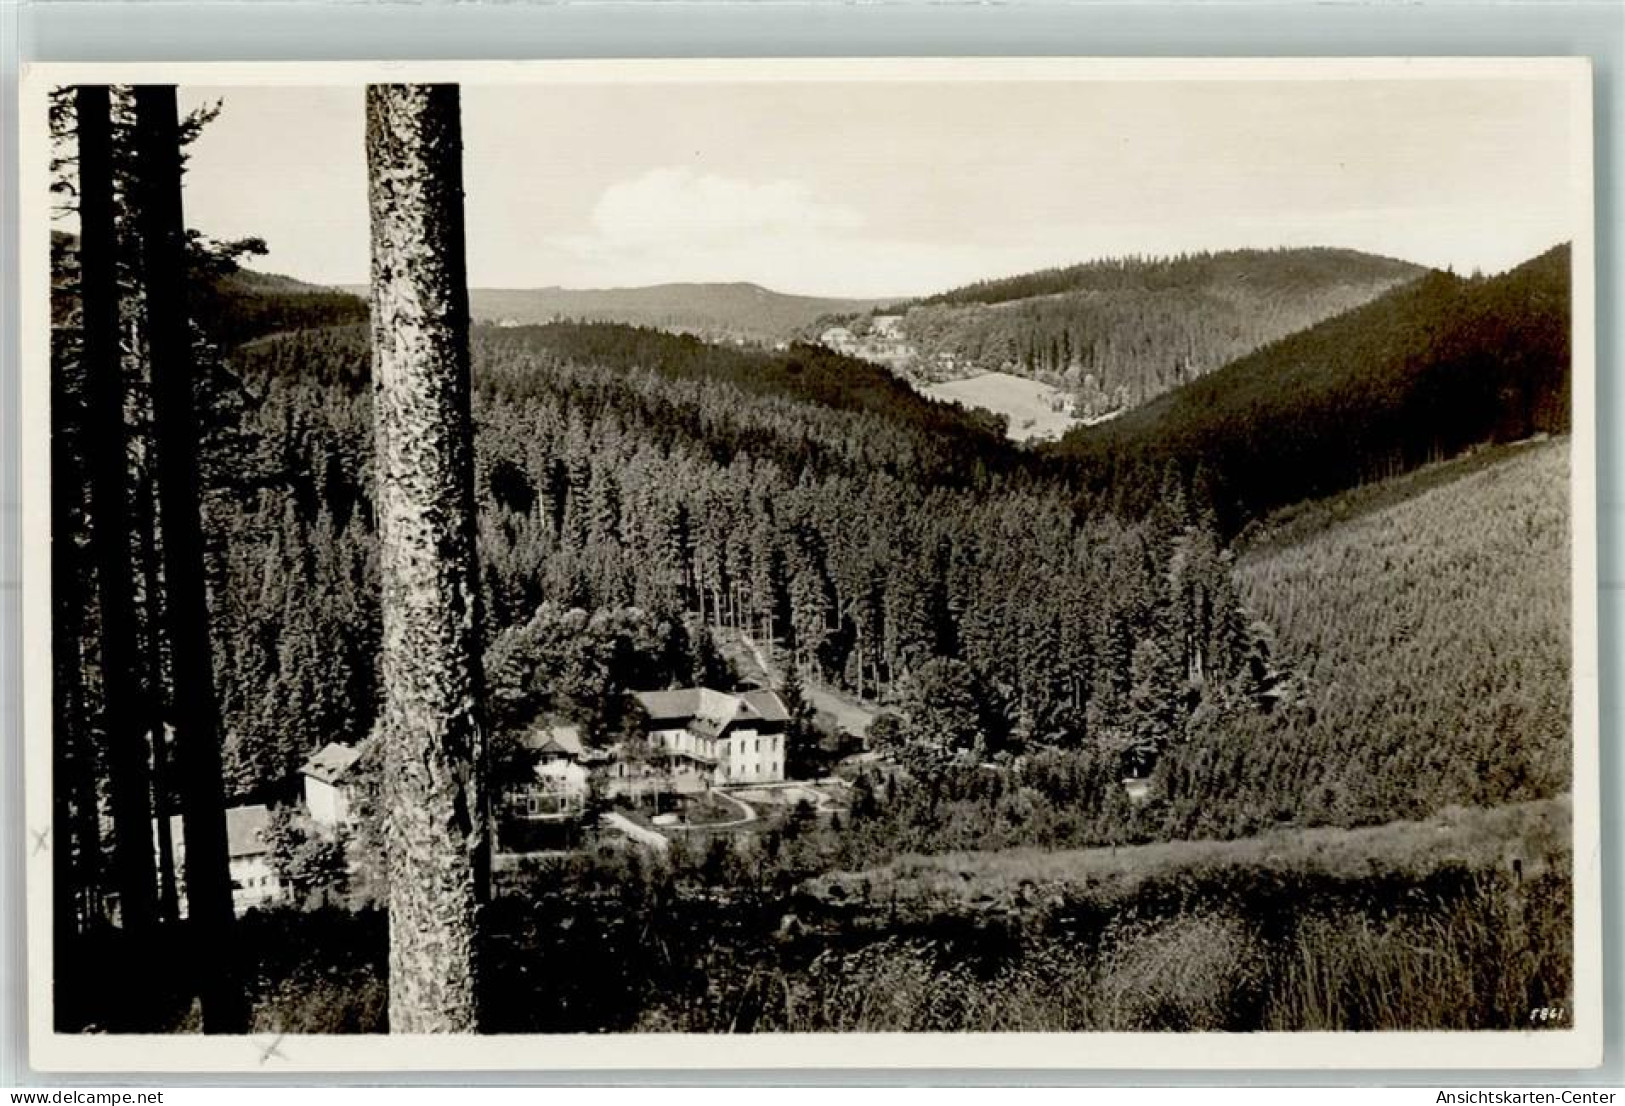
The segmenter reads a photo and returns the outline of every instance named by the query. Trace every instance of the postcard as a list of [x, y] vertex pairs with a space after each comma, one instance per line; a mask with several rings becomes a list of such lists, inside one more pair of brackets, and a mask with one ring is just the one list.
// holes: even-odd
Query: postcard
[[31, 1063], [44, 1072], [149, 1072], [909, 1068], [1570, 1068], [1601, 1062], [1591, 73], [1584, 58], [1438, 59], [935, 59], [33, 65], [22, 82], [24, 588]]

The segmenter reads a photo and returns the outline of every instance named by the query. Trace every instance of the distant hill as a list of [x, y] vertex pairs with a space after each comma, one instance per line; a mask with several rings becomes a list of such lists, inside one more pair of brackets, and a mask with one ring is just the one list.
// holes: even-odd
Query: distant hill
[[366, 299], [344, 290], [311, 284], [285, 276], [241, 268], [215, 280], [211, 286], [195, 290], [194, 309], [202, 323], [222, 346], [230, 348], [273, 333], [363, 322], [369, 317]]
[[1409, 263], [1341, 249], [1285, 249], [1197, 254], [1165, 259], [1119, 258], [984, 282], [844, 319], [844, 332], [824, 332], [837, 349], [893, 365], [914, 378], [936, 381], [1001, 371], [1047, 383], [1072, 395], [1077, 418], [1093, 419], [1134, 407], [1282, 337], [1367, 302], [1426, 272]]
[[1435, 271], [1364, 306], [1279, 341], [1106, 424], [1072, 430], [1052, 451], [1075, 465], [1080, 483], [1125, 511], [1140, 511], [1155, 502], [1175, 476], [1216, 507], [1222, 528], [1231, 531], [1279, 506], [1332, 493], [1459, 453], [1470, 446], [1568, 430], [1570, 383], [1570, 250], [1564, 245], [1494, 278], [1466, 279]]
[[876, 304], [870, 300], [824, 298], [780, 293], [749, 283], [672, 283], [645, 287], [610, 289], [570, 289], [551, 287], [528, 289], [471, 289], [471, 313], [475, 320], [512, 326], [564, 321], [611, 322], [693, 334], [711, 341], [771, 345], [791, 339], [824, 315], [868, 310]]
[[[194, 279], [188, 290], [192, 314], [211, 340], [228, 350], [269, 334], [362, 322], [367, 318], [366, 288], [362, 288], [359, 295], [349, 290], [313, 284], [279, 274], [267, 273], [226, 263], [224, 273], [217, 262], [209, 262], [213, 267], [203, 272], [204, 279]], [[52, 230], [53, 265], [64, 282], [59, 307], [77, 301], [69, 274], [77, 270], [78, 235]]]

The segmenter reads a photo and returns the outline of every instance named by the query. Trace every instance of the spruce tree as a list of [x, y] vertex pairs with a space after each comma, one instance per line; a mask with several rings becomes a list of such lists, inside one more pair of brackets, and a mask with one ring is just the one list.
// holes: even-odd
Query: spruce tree
[[147, 308], [147, 338], [151, 361], [160, 515], [163, 521], [164, 614], [173, 672], [173, 707], [186, 853], [185, 874], [188, 915], [206, 1032], [242, 1032], [246, 1027], [246, 1007], [235, 969], [234, 918], [226, 839], [219, 712], [215, 690], [202, 532], [198, 417], [195, 402], [192, 338], [187, 308], [188, 259], [181, 195], [181, 138], [174, 86], [136, 86], [136, 209], [142, 248], [141, 285]]
[[103, 724], [108, 748], [114, 830], [114, 862], [122, 925], [134, 937], [148, 933], [156, 920], [157, 882], [154, 862], [148, 753], [141, 707], [132, 560], [130, 556], [124, 382], [119, 353], [119, 296], [116, 257], [116, 223], [110, 89], [105, 86], [79, 86], [75, 98], [79, 153], [80, 279], [82, 346], [88, 433], [84, 436], [92, 517], [92, 542], [96, 565], [101, 656]]

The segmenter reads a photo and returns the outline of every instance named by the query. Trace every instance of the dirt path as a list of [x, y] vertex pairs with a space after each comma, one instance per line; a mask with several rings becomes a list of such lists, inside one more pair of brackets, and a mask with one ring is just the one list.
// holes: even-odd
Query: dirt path
[[707, 831], [736, 829], [757, 821], [760, 816], [758, 812], [752, 805], [737, 797], [719, 789], [714, 789], [711, 794], [732, 804], [742, 812], [742, 816], [726, 822], [705, 824], [693, 824], [683, 823], [675, 824], [669, 828], [687, 831]]
[[[838, 691], [820, 682], [803, 679], [803, 696], [815, 709], [830, 714], [842, 730], [860, 737], [867, 736], [870, 725], [878, 712], [877, 707], [855, 696]], [[773, 686], [781, 685], [780, 675], [768, 662], [763, 650], [749, 635], [741, 633], [737, 637], [754, 663], [758, 674]]]
[[648, 846], [658, 852], [664, 853], [669, 850], [670, 842], [666, 837], [655, 831], [639, 825], [617, 812], [606, 812], [601, 818], [613, 828], [624, 834], [634, 842]]

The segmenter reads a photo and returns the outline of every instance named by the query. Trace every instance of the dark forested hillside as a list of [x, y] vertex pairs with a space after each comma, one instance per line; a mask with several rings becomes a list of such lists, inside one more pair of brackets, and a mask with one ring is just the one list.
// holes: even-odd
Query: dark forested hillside
[[1548, 797], [1569, 789], [1571, 763], [1568, 445], [1556, 440], [1492, 449], [1285, 513], [1261, 528], [1238, 561], [1237, 577], [1248, 606], [1274, 628], [1280, 662], [1293, 674], [1281, 707], [1268, 717], [1213, 727], [1162, 765], [1176, 828], [1180, 833], [1249, 833], [1277, 819], [1346, 825], [1429, 815], [1446, 808]]
[[364, 298], [341, 290], [314, 285], [278, 275], [240, 268], [193, 287], [201, 302], [193, 309], [215, 339], [227, 348], [273, 333], [365, 321], [368, 307]]
[[[796, 468], [811, 458], [803, 453], [838, 456], [851, 471], [875, 468], [892, 473], [965, 482], [980, 474], [1012, 471], [1023, 463], [1004, 439], [1004, 424], [989, 413], [926, 399], [881, 367], [813, 345], [795, 344], [782, 351], [741, 350], [707, 343], [690, 336], [616, 325], [559, 323], [537, 328], [485, 329], [480, 339], [491, 355], [489, 363], [511, 387], [523, 388], [538, 359], [548, 365], [592, 365], [610, 371], [618, 389], [636, 387], [636, 378], [653, 376], [687, 394], [664, 410], [649, 408], [650, 432], [663, 439], [675, 434], [704, 435], [714, 431], [686, 420], [705, 396], [719, 413], [728, 407], [730, 389], [771, 405], [794, 405], [795, 421], [817, 420], [816, 431], [771, 420], [745, 436], [747, 451], [768, 451]], [[759, 411], [745, 420], [760, 422]]]
[[[368, 309], [365, 298], [348, 291], [312, 284], [286, 276], [261, 272], [238, 264], [242, 256], [263, 253], [264, 245], [256, 240], [225, 244], [225, 250], [194, 232], [190, 240], [191, 283], [188, 289], [192, 316], [209, 340], [224, 349], [275, 333], [365, 321]], [[78, 235], [53, 230], [52, 253], [59, 268], [72, 271], [77, 265]]]
[[1565, 431], [1569, 424], [1570, 358], [1570, 254], [1565, 245], [1494, 278], [1467, 279], [1436, 272], [1360, 308], [1268, 346], [1111, 423], [1072, 431], [1053, 450], [1075, 465], [1083, 486], [1106, 494], [1130, 514], [1154, 502], [1171, 472], [1195, 487], [1229, 533], [1276, 507], [1334, 492], [1454, 454], [1472, 445]]
[[[1075, 415], [1089, 420], [1134, 407], [1279, 338], [1360, 305], [1424, 272], [1414, 265], [1346, 250], [1297, 249], [1199, 254], [1167, 259], [1114, 259], [971, 285], [886, 311], [903, 315], [896, 327], [914, 351], [912, 372], [930, 378], [962, 376], [977, 372], [1004, 371], [1052, 383], [1073, 395]], [[871, 324], [861, 317], [850, 324], [861, 333]]]
[[1329, 248], [1238, 250], [1160, 258], [1131, 257], [1106, 259], [969, 284], [915, 301], [919, 306], [994, 304], [1074, 292], [1171, 292], [1198, 288], [1219, 289], [1244, 286], [1285, 296], [1342, 283], [1409, 279], [1421, 274], [1420, 266], [1352, 250]]

